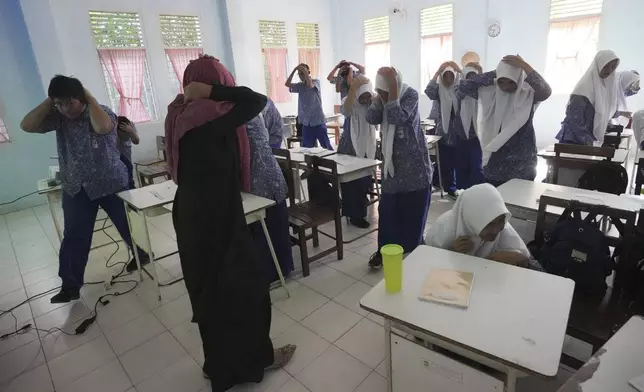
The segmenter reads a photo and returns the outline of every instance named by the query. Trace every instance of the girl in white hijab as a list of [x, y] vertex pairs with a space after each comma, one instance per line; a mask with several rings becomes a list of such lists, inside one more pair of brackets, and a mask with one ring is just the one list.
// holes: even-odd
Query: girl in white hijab
[[[431, 176], [432, 172], [428, 156], [425, 138], [421, 128], [418, 107], [419, 96], [417, 91], [405, 84], [399, 71], [390, 67], [383, 67], [378, 72], [376, 79], [376, 95], [367, 114], [367, 121], [374, 125], [380, 125], [383, 161], [382, 168], [382, 191], [379, 207], [379, 222], [378, 241], [379, 249], [386, 244], [396, 244], [402, 246], [405, 253], [413, 251], [422, 241], [430, 197]], [[372, 267], [382, 266], [382, 259], [378, 250], [371, 258], [370, 263]]]
[[634, 95], [638, 93], [640, 89], [640, 75], [635, 71], [623, 71], [618, 73], [617, 77], [619, 86], [617, 111], [619, 115], [624, 115], [629, 117], [631, 113], [628, 108], [626, 98]]
[[[365, 77], [361, 75], [354, 78], [351, 73], [346, 77], [349, 88], [346, 96], [342, 101], [341, 111], [345, 118], [345, 127], [338, 148], [338, 153], [365, 158], [374, 159], [376, 152], [376, 127], [367, 122], [367, 113], [372, 100], [373, 90], [371, 82]], [[341, 184], [342, 192], [342, 214], [349, 219], [349, 223], [360, 228], [368, 228], [371, 224], [366, 220], [367, 214], [367, 195], [371, 186], [372, 176], [366, 176], [350, 182]]]
[[441, 215], [437, 221], [432, 224], [425, 239], [427, 245], [514, 265], [528, 267], [535, 263], [530, 262], [531, 256], [524, 242], [509, 222], [510, 215], [499, 192], [491, 184], [480, 184], [470, 188], [461, 194], [451, 210]]
[[601, 50], [596, 55], [591, 65], [579, 81], [571, 94], [566, 110], [566, 115], [562, 123], [562, 127], [556, 138], [562, 143], [592, 145], [596, 142], [603, 142], [604, 136], [610, 120], [615, 115], [617, 108], [618, 94], [622, 94], [619, 90], [617, 78], [615, 71], [620, 61], [616, 54], [610, 50]]
[[546, 100], [551, 94], [550, 86], [533, 68], [518, 55], [508, 55], [503, 58], [495, 71], [484, 73], [465, 80], [459, 87], [457, 94], [462, 100], [467, 96], [479, 99], [481, 106], [481, 121], [479, 131], [483, 154], [483, 162], [485, 180], [493, 185], [498, 186], [514, 178], [533, 181], [536, 175], [537, 154], [534, 128], [532, 122], [536, 103]]

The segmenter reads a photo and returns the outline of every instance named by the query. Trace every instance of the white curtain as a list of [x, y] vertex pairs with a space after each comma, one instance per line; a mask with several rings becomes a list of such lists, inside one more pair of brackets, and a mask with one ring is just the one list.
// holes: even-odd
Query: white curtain
[[551, 22], [549, 31], [546, 72], [546, 77], [555, 92], [569, 94], [593, 60], [597, 50], [600, 17], [590, 17], [571, 21]]
[[452, 34], [438, 35], [440, 36], [423, 37], [421, 41], [421, 91], [424, 91], [429, 82], [442, 63], [452, 60]]
[[382, 67], [391, 65], [390, 54], [390, 41], [384, 42], [365, 44], [365, 58], [366, 76], [374, 83], [378, 69]]

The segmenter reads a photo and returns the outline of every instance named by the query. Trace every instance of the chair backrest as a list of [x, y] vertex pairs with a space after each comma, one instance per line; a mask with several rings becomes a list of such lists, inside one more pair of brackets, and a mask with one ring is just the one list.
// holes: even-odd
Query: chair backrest
[[[283, 149], [272, 149], [273, 153], [283, 173], [287, 183], [289, 204], [291, 206], [295, 206], [295, 187], [293, 179], [294, 172], [293, 163], [290, 156], [290, 151]], [[299, 175], [296, 172], [295, 175]]]
[[160, 159], [162, 157], [164, 161], [167, 161], [166, 146], [165, 140], [165, 136], [159, 135], [157, 135], [156, 138], [157, 153]]
[[340, 210], [340, 193], [339, 178], [337, 170], [337, 163], [334, 161], [316, 156], [309, 155], [305, 155], [305, 161], [307, 168], [307, 178], [312, 178], [317, 177], [324, 180], [326, 183], [330, 184], [331, 191], [322, 195], [314, 192], [311, 181], [308, 185], [309, 198], [312, 202], [316, 202], [316, 200], [320, 200], [325, 204], [331, 203], [336, 207], [338, 214]]
[[562, 157], [561, 154], [571, 154], [583, 156], [597, 156], [606, 158], [607, 160], [611, 160], [615, 154], [615, 149], [607, 147], [601, 147], [567, 144], [563, 144], [559, 143], [554, 145], [555, 156], [553, 160], [552, 169], [552, 183], [558, 184], [559, 169], [563, 168], [581, 170], [586, 170], [595, 163], [595, 161], [589, 160], [577, 159], [569, 157]]

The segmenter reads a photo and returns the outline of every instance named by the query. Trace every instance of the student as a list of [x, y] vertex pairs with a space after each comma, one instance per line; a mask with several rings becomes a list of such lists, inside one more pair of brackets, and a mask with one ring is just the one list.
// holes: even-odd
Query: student
[[[64, 216], [64, 232], [59, 254], [59, 275], [62, 280], [61, 291], [50, 299], [52, 303], [66, 303], [80, 298], [80, 290], [84, 283], [84, 274], [88, 259], [97, 214], [99, 206], [105, 211], [123, 239], [133, 252], [131, 239], [123, 203], [115, 194], [128, 188], [127, 171], [117, 148], [117, 116], [107, 107], [100, 104], [78, 79], [57, 75], [50, 82], [47, 98], [24, 117], [20, 126], [25, 132], [38, 133], [56, 132], [60, 170], [63, 191], [62, 204]], [[138, 248], [141, 264], [149, 263], [149, 256]], [[133, 271], [138, 267], [134, 258], [127, 264], [127, 271]]]
[[118, 125], [117, 129], [118, 141], [117, 147], [120, 153], [120, 158], [127, 168], [128, 176], [128, 189], [134, 189], [135, 187], [133, 174], [132, 155], [132, 144], [137, 145], [139, 144], [140, 140], [134, 124], [127, 117], [119, 116], [118, 119]]
[[635, 139], [640, 150], [644, 150], [644, 110], [640, 110], [633, 113], [632, 119], [632, 127]]
[[[259, 114], [266, 104], [266, 97], [245, 87], [237, 87], [233, 77], [219, 61], [209, 56], [204, 56], [190, 62], [184, 72], [183, 82], [185, 94], [178, 95], [168, 108], [165, 126], [169, 169], [178, 186], [173, 207], [173, 218], [181, 264], [193, 314], [193, 321], [198, 324], [204, 351], [203, 373], [210, 378], [212, 392], [224, 392], [238, 384], [262, 381], [265, 369], [284, 365], [293, 355], [296, 347], [289, 345], [274, 350], [269, 334], [271, 321], [271, 309], [268, 280], [265, 276], [255, 244], [246, 223], [240, 190], [247, 188], [246, 180], [250, 173], [243, 162], [250, 149], [244, 124]], [[216, 181], [203, 180], [212, 177], [212, 173], [217, 173]]]
[[[480, 141], [478, 137], [478, 100], [469, 96], [465, 96], [460, 102], [460, 115], [461, 121], [464, 127], [466, 138], [458, 144], [460, 153], [456, 165], [456, 176], [459, 188], [463, 189], [467, 189], [484, 181], [484, 176], [482, 164], [482, 150]], [[468, 63], [463, 69], [462, 74], [466, 79], [470, 79], [482, 73], [482, 67], [477, 63]]]
[[495, 186], [499, 186], [514, 178], [533, 181], [536, 176], [537, 153], [533, 118], [537, 103], [544, 101], [551, 95], [551, 88], [541, 75], [518, 55], [509, 55], [504, 57], [495, 70], [471, 77], [462, 82], [456, 94], [461, 100], [467, 96], [478, 99], [481, 105], [481, 141], [485, 181]]
[[276, 107], [273, 101], [269, 98], [266, 106], [262, 112], [264, 123], [268, 131], [269, 137], [269, 144], [271, 148], [280, 148], [282, 144], [284, 138], [283, 127], [283, 121], [282, 117], [280, 113]]
[[[431, 194], [430, 190], [432, 170], [430, 164], [424, 135], [421, 129], [418, 105], [419, 97], [418, 92], [404, 83], [400, 72], [391, 67], [379, 68], [376, 79], [376, 95], [367, 114], [367, 121], [372, 124], [381, 126], [383, 163], [382, 178], [382, 192], [379, 207], [378, 249], [387, 244], [396, 244], [402, 246], [406, 254], [413, 251], [422, 241]], [[382, 266], [382, 258], [380, 252], [376, 251], [369, 261], [369, 266], [378, 267]]]
[[[338, 149], [338, 153], [346, 154], [364, 158], [374, 159], [376, 151], [376, 127], [367, 122], [367, 113], [372, 100], [373, 86], [366, 77], [359, 75], [354, 78], [350, 75], [348, 81], [350, 88], [347, 97], [343, 100], [341, 108], [342, 113], [345, 117], [345, 125]], [[365, 177], [346, 183], [341, 183], [342, 193], [342, 215], [348, 217], [350, 224], [360, 228], [368, 228], [371, 224], [366, 220], [367, 214], [367, 195], [372, 183], [372, 176]]]
[[[282, 273], [286, 278], [294, 269], [289, 232], [289, 218], [286, 201], [288, 189], [284, 175], [281, 170], [269, 144], [269, 132], [262, 116], [257, 116], [246, 124], [246, 128], [250, 147], [250, 177], [251, 183], [250, 190], [251, 194], [274, 200], [277, 204], [267, 209], [265, 221]], [[268, 277], [270, 282], [276, 281], [279, 277], [277, 273], [265, 233], [260, 222], [255, 222], [250, 227]]]
[[507, 264], [542, 270], [538, 262], [533, 260], [524, 242], [509, 222], [510, 215], [500, 194], [495, 187], [489, 184], [478, 184], [464, 191], [459, 197], [451, 210], [440, 216], [437, 221], [432, 224], [425, 239], [427, 245], [500, 262]]
[[[365, 75], [365, 67], [356, 63], [343, 60], [337, 64], [327, 77], [327, 79], [330, 83], [335, 85], [336, 92], [341, 94], [341, 100], [346, 97], [350, 88], [348, 81], [349, 75], [354, 78], [360, 75]], [[356, 67], [357, 71], [353, 70], [352, 67]]]
[[[299, 64], [292, 72], [289, 76], [285, 84], [289, 89], [290, 92], [299, 94], [298, 101], [298, 120], [302, 125], [302, 147], [314, 147], [317, 140], [321, 147], [331, 150], [333, 149], [330, 142], [326, 125], [326, 119], [322, 107], [320, 80], [311, 78], [309, 67], [305, 64]], [[292, 83], [292, 80], [296, 71], [301, 81], [297, 83]]]
[[442, 64], [426, 87], [425, 93], [433, 102], [432, 110], [435, 111], [436, 135], [443, 136], [439, 142], [443, 188], [451, 198], [457, 199], [457, 178], [455, 170], [459, 156], [458, 143], [466, 138], [459, 112], [459, 102], [454, 91], [460, 80], [461, 72], [460, 68], [453, 60]]
[[626, 113], [630, 114], [626, 100], [627, 97], [634, 96], [639, 92], [640, 88], [640, 76], [638, 72], [634, 71], [623, 71], [618, 73], [618, 80], [619, 86], [617, 110], [618, 110], [618, 115], [622, 113]]
[[581, 78], [573, 90], [566, 108], [566, 114], [561, 129], [555, 138], [562, 143], [588, 145], [592, 146], [596, 142], [603, 142], [604, 136], [610, 120], [615, 114], [617, 109], [618, 93], [616, 69], [621, 61], [612, 50], [601, 50], [596, 55], [592, 63], [586, 72]]

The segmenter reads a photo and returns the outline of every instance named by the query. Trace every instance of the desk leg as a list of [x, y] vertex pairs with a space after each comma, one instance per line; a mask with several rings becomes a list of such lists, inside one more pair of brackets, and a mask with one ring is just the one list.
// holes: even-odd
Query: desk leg
[[515, 392], [516, 390], [517, 373], [516, 370], [512, 369], [508, 369], [508, 372], [506, 378], [506, 384], [505, 391], [508, 392]]
[[304, 189], [301, 179], [299, 171], [300, 171], [299, 164], [295, 164], [295, 173], [297, 186], [300, 190], [300, 201], [302, 202], [306, 202], [307, 200]]
[[268, 244], [270, 252], [276, 268], [282, 286], [286, 292], [288, 298], [290, 298], [290, 293], [288, 289], [284, 278], [273, 246], [272, 241], [267, 228], [264, 217], [261, 217], [260, 221], [264, 234]]
[[131, 209], [128, 203], [124, 202], [126, 217], [128, 223], [128, 227], [132, 244], [132, 250], [137, 264], [138, 276], [138, 281], [141, 282], [143, 277], [142, 273], [142, 269], [140, 261], [138, 252], [136, 250], [138, 249], [135, 237], [130, 219], [130, 213]]
[[[442, 198], [444, 197], [443, 184], [441, 166], [441, 162], [439, 148], [438, 142], [436, 142], [434, 146], [436, 153], [437, 164], [437, 168], [439, 176], [439, 181], [441, 197]], [[430, 188], [431, 190], [431, 185]]]
[[[381, 196], [380, 189], [380, 185], [377, 178], [377, 167], [375, 167], [373, 176], [374, 176], [376, 191], [378, 199], [379, 202]], [[382, 174], [382, 171], [381, 172]]]
[[391, 345], [391, 320], [384, 318], [385, 344], [386, 356], [385, 360], [387, 361], [386, 365], [387, 383], [387, 392], [393, 392], [393, 377]]
[[149, 252], [150, 264], [152, 271], [153, 280], [155, 281], [158, 300], [161, 301], [161, 295], [159, 282], [157, 273], [156, 269], [156, 265], [152, 249], [152, 243], [149, 234], [148, 226], [147, 217], [144, 211], [142, 215], [144, 223], [144, 228], [147, 238], [148, 242], [150, 246]]
[[55, 228], [58, 237], [60, 242], [62, 242], [62, 233], [60, 227], [60, 225], [58, 221], [57, 216], [54, 210], [53, 204], [52, 195], [51, 193], [47, 193], [47, 200], [48, 204]]
[[630, 178], [628, 183], [629, 185], [627, 192], [630, 194], [635, 194], [634, 190], [637, 171], [638, 166], [637, 151], [636, 154], [635, 161], [633, 162], [633, 166]]

